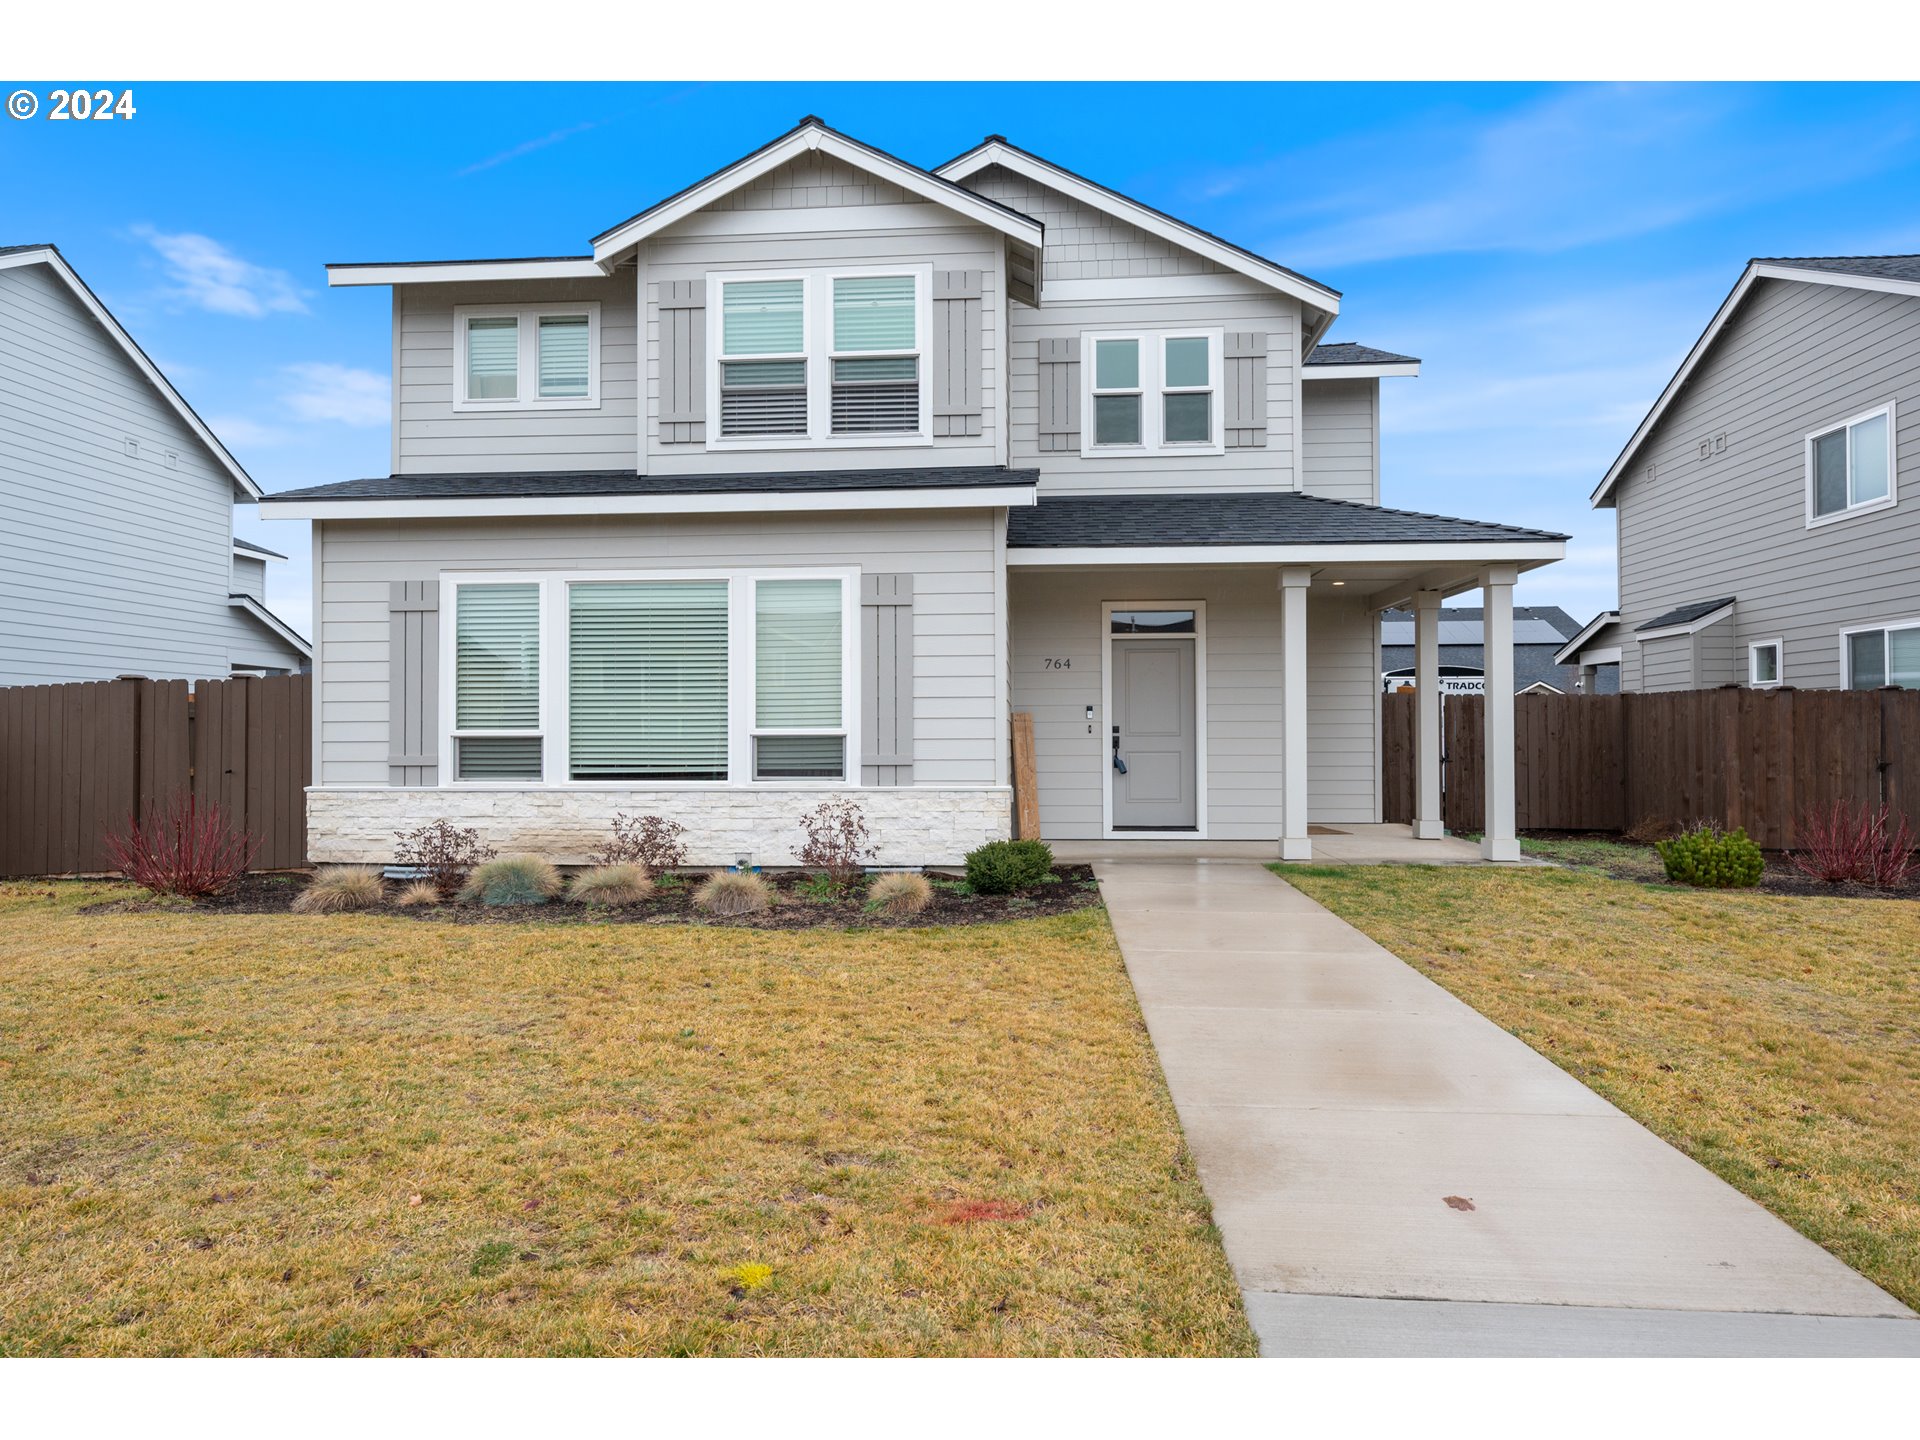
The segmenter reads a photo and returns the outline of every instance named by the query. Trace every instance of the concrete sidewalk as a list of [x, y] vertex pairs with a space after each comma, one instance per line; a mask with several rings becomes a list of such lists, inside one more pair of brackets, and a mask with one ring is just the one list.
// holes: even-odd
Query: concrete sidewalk
[[1920, 1355], [1920, 1321], [1901, 1304], [1300, 892], [1248, 860], [1154, 860], [1096, 864], [1116, 933], [1264, 1353], [1275, 1355]]

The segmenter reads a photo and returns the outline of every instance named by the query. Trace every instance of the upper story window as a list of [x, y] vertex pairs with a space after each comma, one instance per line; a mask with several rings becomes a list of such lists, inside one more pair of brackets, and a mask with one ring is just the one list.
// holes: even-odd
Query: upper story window
[[1220, 391], [1223, 334], [1219, 330], [1088, 335], [1084, 337], [1083, 352], [1091, 354], [1091, 363], [1084, 366], [1088, 384], [1087, 409], [1092, 422], [1084, 428], [1083, 454], [1215, 454], [1225, 449]]
[[928, 442], [930, 432], [926, 345], [930, 324], [931, 267], [912, 267], [896, 271], [793, 271], [710, 277], [710, 288], [718, 286], [718, 303], [709, 305], [711, 365], [709, 413], [719, 414], [718, 437], [708, 443], [724, 448], [774, 448], [811, 445], [896, 445]]
[[1893, 427], [1893, 407], [1888, 405], [1807, 437], [1807, 522], [1809, 527], [1853, 513], [1890, 506], [1895, 502]]
[[585, 302], [575, 305], [472, 306], [455, 308], [456, 410], [594, 408], [599, 406], [599, 302]]

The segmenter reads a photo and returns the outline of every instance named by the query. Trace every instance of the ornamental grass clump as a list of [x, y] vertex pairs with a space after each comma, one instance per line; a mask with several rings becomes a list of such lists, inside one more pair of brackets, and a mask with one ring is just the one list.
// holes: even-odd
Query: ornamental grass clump
[[404, 908], [414, 908], [441, 903], [442, 897], [436, 887], [430, 881], [418, 880], [405, 885], [396, 895], [393, 902], [396, 906]]
[[540, 857], [522, 856], [488, 861], [474, 870], [459, 893], [461, 899], [496, 906], [545, 904], [560, 892], [562, 882], [560, 873], [552, 863]]
[[869, 887], [865, 904], [866, 910], [894, 918], [906, 918], [924, 911], [933, 899], [932, 885], [924, 875], [910, 872], [890, 872], [876, 877]]
[[1758, 884], [1765, 866], [1762, 852], [1741, 827], [1725, 833], [1711, 823], [1700, 823], [1672, 839], [1659, 842], [1655, 847], [1671, 880], [1699, 888], [1752, 888]]
[[695, 892], [694, 903], [700, 908], [716, 915], [735, 916], [763, 911], [772, 904], [772, 887], [758, 875], [737, 871], [715, 871]]
[[352, 865], [327, 866], [318, 871], [308, 886], [293, 899], [290, 908], [296, 912], [318, 914], [364, 910], [378, 907], [385, 898], [384, 881], [379, 867]]
[[644, 867], [636, 863], [614, 863], [598, 865], [573, 876], [568, 888], [568, 898], [576, 903], [602, 907], [619, 907], [638, 903], [648, 898], [653, 890], [653, 882]]
[[1003, 894], [1041, 884], [1052, 871], [1053, 857], [1050, 847], [1037, 839], [989, 841], [965, 856], [966, 879], [973, 891], [980, 894]]

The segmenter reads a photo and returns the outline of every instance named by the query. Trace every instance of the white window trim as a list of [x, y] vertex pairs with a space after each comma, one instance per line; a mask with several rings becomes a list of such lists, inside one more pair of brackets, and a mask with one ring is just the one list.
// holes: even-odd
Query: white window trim
[[[860, 569], [815, 566], [587, 571], [446, 572], [440, 576], [452, 618], [440, 626], [440, 788], [499, 791], [628, 789], [680, 791], [761, 790], [843, 790], [861, 786], [860, 696], [864, 677], [859, 672]], [[720, 580], [728, 583], [728, 779], [720, 781], [644, 781], [572, 780], [570, 773], [568, 588], [575, 583]], [[761, 731], [756, 730], [753, 585], [761, 579], [835, 579], [842, 584], [842, 731], [845, 737], [845, 777], [753, 780], [753, 737], [759, 733], [827, 734], [829, 730]], [[453, 730], [458, 590], [464, 585], [538, 583], [541, 603], [541, 732], [544, 736], [542, 781], [459, 781], [453, 741], [463, 732]], [[481, 734], [536, 733], [486, 731]]]
[[[1784, 647], [1783, 638], [1776, 637], [1752, 642], [1748, 645], [1749, 655], [1749, 687], [1757, 689], [1776, 688], [1784, 684]], [[1774, 648], [1775, 656], [1775, 678], [1769, 681], [1759, 680], [1757, 672], [1757, 652], [1768, 647]]]
[[[601, 408], [600, 301], [584, 301], [575, 303], [476, 305], [454, 307], [454, 410], [458, 412], [512, 412]], [[538, 389], [538, 323], [541, 316], [586, 315], [588, 322], [588, 394], [583, 397], [546, 398], [524, 394], [528, 384]], [[471, 318], [514, 316], [518, 322], [517, 386], [520, 392], [514, 399], [480, 400], [468, 398], [468, 322]]]
[[[1805, 475], [1805, 525], [1809, 530], [1891, 507], [1897, 503], [1897, 474], [1896, 407], [1893, 401], [1843, 420], [1824, 425], [1806, 434], [1803, 440]], [[1884, 497], [1860, 503], [1850, 503], [1842, 509], [1823, 515], [1816, 514], [1815, 440], [1838, 430], [1846, 430], [1848, 438], [1847, 484], [1850, 498], [1853, 480], [1852, 427], [1884, 415], [1887, 419], [1888, 469], [1888, 493]]]
[[[1083, 331], [1080, 337], [1082, 381], [1082, 458], [1149, 456], [1224, 455], [1224, 328], [1187, 328]], [[1140, 346], [1141, 443], [1137, 445], [1096, 444], [1095, 407], [1098, 341], [1135, 340]], [[1208, 341], [1210, 385], [1204, 391], [1212, 396], [1210, 411], [1211, 440], [1204, 443], [1167, 442], [1162, 438], [1164, 423], [1163, 400], [1167, 393], [1203, 393], [1199, 387], [1177, 387], [1169, 392], [1164, 382], [1166, 340], [1198, 337]]]
[[[708, 271], [706, 277], [707, 373], [706, 377], [707, 451], [900, 448], [932, 445], [932, 266], [929, 262], [837, 267]], [[832, 359], [839, 353], [832, 349], [833, 283], [836, 279], [911, 275], [915, 282], [915, 316], [919, 385], [919, 417], [916, 431], [865, 435], [835, 435], [831, 428]], [[796, 279], [803, 281], [803, 346], [807, 363], [808, 435], [727, 437], [721, 434], [721, 365], [726, 359], [749, 360], [763, 357], [726, 357], [723, 352], [724, 285], [728, 283]], [[907, 352], [847, 352], [841, 359], [862, 355], [899, 355]]]
[[[1208, 837], [1209, 811], [1207, 639], [1206, 600], [1171, 599], [1103, 601], [1100, 614], [1102, 654], [1101, 695], [1101, 722], [1097, 733], [1099, 765], [1102, 773], [1102, 836], [1107, 839], [1149, 836], [1170, 840], [1204, 840]], [[1195, 645], [1196, 823], [1194, 831], [1145, 831], [1129, 828], [1115, 829], [1113, 817], [1113, 771], [1111, 761], [1111, 740], [1115, 714], [1112, 679], [1114, 674], [1113, 645], [1130, 643], [1130, 638], [1112, 634], [1112, 614], [1117, 610], [1193, 610], [1196, 628], [1190, 637]]]
[[[1920, 615], [1912, 618], [1870, 622], [1840, 628], [1838, 635], [1841, 689], [1852, 690], [1850, 638], [1855, 634], [1874, 631], [1887, 632], [1920, 628]], [[1890, 657], [1887, 652], [1887, 641], [1883, 639], [1883, 669], [1890, 671]]]

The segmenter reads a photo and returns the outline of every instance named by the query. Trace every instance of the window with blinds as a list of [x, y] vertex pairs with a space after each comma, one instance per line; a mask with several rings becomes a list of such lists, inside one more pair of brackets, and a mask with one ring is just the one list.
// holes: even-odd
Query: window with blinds
[[576, 582], [568, 588], [570, 774], [574, 780], [722, 781], [728, 779], [729, 585], [724, 579], [691, 581]]
[[463, 584], [456, 586], [454, 716], [456, 773], [461, 780], [539, 780], [542, 776], [542, 736], [540, 693], [540, 584], [517, 583]]
[[835, 435], [915, 432], [921, 427], [916, 284], [914, 275], [837, 277], [833, 281], [831, 430]]
[[475, 316], [467, 320], [466, 358], [467, 398], [471, 400], [513, 400], [517, 398], [519, 343], [519, 324], [516, 316]]
[[538, 322], [538, 363], [539, 393], [542, 398], [583, 398], [589, 394], [590, 371], [589, 320], [585, 314], [575, 315], [541, 315]]
[[756, 779], [845, 778], [843, 642], [844, 604], [842, 582], [837, 579], [760, 579], [754, 584], [754, 773]]
[[539, 305], [455, 307], [457, 385], [453, 408], [460, 410], [597, 408], [599, 302], [581, 302], [564, 307]]
[[804, 279], [748, 280], [725, 282], [721, 288], [721, 436], [726, 437], [806, 436], [809, 432]]

